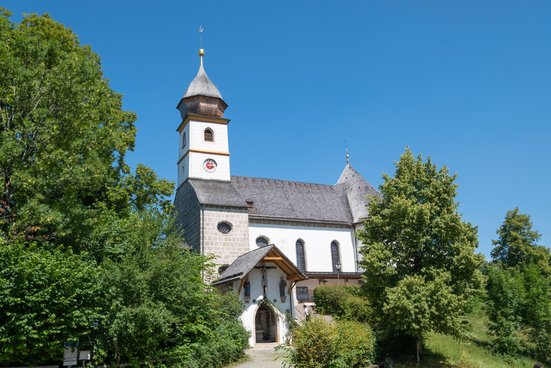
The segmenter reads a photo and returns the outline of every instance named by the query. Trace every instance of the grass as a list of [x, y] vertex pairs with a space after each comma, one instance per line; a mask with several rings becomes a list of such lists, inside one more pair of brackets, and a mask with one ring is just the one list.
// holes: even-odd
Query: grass
[[[495, 354], [490, 350], [491, 342], [491, 338], [488, 333], [487, 324], [488, 320], [481, 303], [474, 308], [470, 318], [472, 329], [469, 337], [460, 340], [450, 336], [436, 333], [431, 333], [426, 336], [425, 347], [426, 351], [421, 366], [429, 368], [436, 367], [463, 368], [501, 368], [505, 367], [516, 368], [533, 368], [535, 360], [528, 357], [508, 357]], [[399, 368], [403, 368], [416, 367], [413, 357], [407, 357], [398, 360], [394, 367]]]

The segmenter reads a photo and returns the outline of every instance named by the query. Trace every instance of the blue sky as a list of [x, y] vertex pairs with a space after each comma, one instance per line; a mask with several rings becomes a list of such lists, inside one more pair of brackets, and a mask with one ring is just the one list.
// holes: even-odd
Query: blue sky
[[516, 206], [533, 217], [534, 228], [543, 233], [541, 244], [551, 245], [551, 35], [551, 1], [411, 1], [152, 1], [130, 0], [104, 1], [38, 1], [4, 0], [2, 5], [14, 13], [13, 20], [20, 21], [22, 13], [46, 12], [78, 34], [82, 43], [90, 45], [101, 57], [104, 71], [113, 88], [124, 95], [124, 108], [138, 113], [136, 150], [128, 156], [132, 165], [141, 162], [155, 169], [161, 177], [176, 180], [178, 110], [174, 109], [198, 69], [198, 26], [204, 25], [205, 68], [229, 105], [225, 115], [230, 118], [230, 145], [232, 174], [334, 184], [345, 164], [344, 141], [348, 142], [352, 165], [377, 187], [383, 173], [393, 174], [394, 164], [406, 146], [458, 174], [460, 211], [465, 219], [479, 227], [480, 251], [488, 256], [497, 227], [502, 223], [506, 211]]

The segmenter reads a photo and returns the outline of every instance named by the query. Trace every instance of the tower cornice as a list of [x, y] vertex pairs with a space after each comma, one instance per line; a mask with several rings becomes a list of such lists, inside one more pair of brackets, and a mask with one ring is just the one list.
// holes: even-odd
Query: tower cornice
[[228, 152], [224, 152], [214, 151], [204, 150], [190, 149], [186, 151], [178, 161], [177, 164], [181, 164], [180, 163], [188, 154], [193, 153], [207, 154], [211, 155], [220, 156], [230, 156], [230, 153]]
[[181, 132], [182, 130], [191, 120], [195, 121], [206, 122], [225, 125], [229, 124], [230, 120], [231, 119], [215, 117], [200, 115], [199, 114], [187, 113], [185, 117], [181, 123], [178, 127], [176, 131]]

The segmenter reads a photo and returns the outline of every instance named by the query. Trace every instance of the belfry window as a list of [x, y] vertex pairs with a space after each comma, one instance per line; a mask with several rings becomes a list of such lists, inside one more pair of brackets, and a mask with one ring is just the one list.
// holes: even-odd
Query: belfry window
[[186, 134], [184, 131], [182, 138], [182, 148], [186, 147], [187, 141]]
[[214, 133], [212, 129], [210, 128], [206, 128], [204, 131], [204, 141], [209, 142], [214, 142]]
[[297, 267], [300, 271], [304, 272], [306, 269], [305, 254], [304, 241], [300, 239], [299, 238], [296, 242], [296, 253]]
[[331, 255], [333, 272], [341, 272], [342, 268], [342, 264], [341, 263], [339, 245], [337, 241], [332, 241], [331, 244]]

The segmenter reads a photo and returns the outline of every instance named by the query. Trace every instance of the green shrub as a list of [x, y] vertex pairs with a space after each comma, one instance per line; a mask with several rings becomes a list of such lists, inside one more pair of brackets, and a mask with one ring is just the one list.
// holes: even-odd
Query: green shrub
[[371, 309], [368, 301], [359, 295], [359, 287], [347, 286], [320, 286], [314, 289], [314, 300], [316, 304], [316, 308], [320, 313], [331, 315], [338, 319], [362, 322], [368, 322], [371, 313]]
[[320, 317], [313, 317], [293, 331], [293, 348], [288, 350], [289, 354], [285, 358], [286, 367], [303, 368], [350, 368], [367, 366], [372, 362], [374, 354], [374, 339], [371, 329], [366, 325], [352, 321], [339, 321], [331, 323]]

